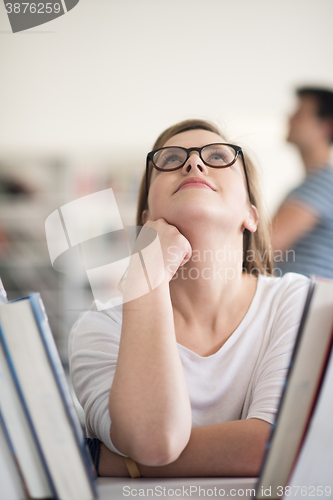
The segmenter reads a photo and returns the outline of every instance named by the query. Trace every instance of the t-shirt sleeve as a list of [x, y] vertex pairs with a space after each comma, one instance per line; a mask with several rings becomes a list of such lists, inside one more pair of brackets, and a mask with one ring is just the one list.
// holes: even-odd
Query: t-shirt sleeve
[[333, 198], [332, 194], [333, 188], [333, 168], [327, 168], [320, 171], [307, 177], [302, 184], [290, 192], [286, 200], [287, 201], [293, 201], [298, 200], [304, 203], [317, 214], [321, 217], [326, 217], [333, 218]]
[[256, 418], [264, 420], [272, 424], [274, 423], [279, 404], [282, 391], [287, 374], [304, 306], [309, 288], [310, 281], [307, 277], [293, 273], [284, 276], [290, 279], [289, 285], [280, 299], [269, 334], [269, 342], [254, 373], [252, 398], [246, 418]]
[[86, 429], [88, 437], [100, 439], [109, 449], [121, 455], [124, 455], [116, 449], [111, 440], [110, 435], [111, 422], [108, 405], [110, 390], [115, 372], [117, 362], [121, 329], [121, 314], [110, 308], [107, 313], [90, 310], [83, 314], [74, 325], [69, 335], [69, 359], [70, 375], [76, 395], [85, 412]]

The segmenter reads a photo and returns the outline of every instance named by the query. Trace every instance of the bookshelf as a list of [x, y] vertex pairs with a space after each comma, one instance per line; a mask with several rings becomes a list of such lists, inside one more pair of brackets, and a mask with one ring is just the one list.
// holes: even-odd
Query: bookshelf
[[112, 187], [124, 225], [134, 225], [138, 187], [144, 167], [143, 162], [131, 161], [114, 165], [111, 152], [92, 160], [84, 160], [73, 157], [32, 154], [28, 152], [24, 154], [11, 153], [0, 155], [0, 273], [10, 301], [34, 291], [39, 292], [45, 305], [51, 327], [62, 362], [66, 370], [68, 369], [67, 348], [68, 335], [71, 327], [81, 312], [90, 306], [93, 296], [86, 276], [70, 275], [57, 272], [51, 266], [45, 235], [45, 219], [55, 210], [64, 204], [91, 193]]

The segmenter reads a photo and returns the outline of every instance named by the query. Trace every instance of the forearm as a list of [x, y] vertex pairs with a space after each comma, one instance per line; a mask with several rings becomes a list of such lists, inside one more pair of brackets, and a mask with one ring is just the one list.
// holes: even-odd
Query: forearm
[[[138, 464], [140, 472], [143, 477], [185, 477], [208, 476], [255, 476], [259, 474], [260, 469], [265, 450], [265, 446], [270, 433], [270, 424], [258, 419], [249, 419], [229, 422], [192, 429], [190, 441], [178, 459], [169, 465], [154, 467]], [[128, 476], [124, 458], [111, 452], [103, 445], [99, 472], [103, 476]]]
[[168, 282], [164, 282], [149, 293], [123, 305], [123, 323], [116, 371], [110, 393], [109, 408], [112, 423], [111, 430], [111, 438], [115, 446], [122, 452], [143, 463], [151, 464], [166, 463], [177, 458], [188, 442], [191, 429], [191, 409], [185, 380], [176, 342], [172, 308]]

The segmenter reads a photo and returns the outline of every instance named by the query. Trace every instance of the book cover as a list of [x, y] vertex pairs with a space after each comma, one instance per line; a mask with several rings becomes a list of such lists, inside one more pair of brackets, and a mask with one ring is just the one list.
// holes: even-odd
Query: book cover
[[329, 356], [333, 338], [333, 282], [312, 279], [302, 317], [294, 349], [279, 408], [269, 441], [256, 492], [256, 499], [270, 498], [271, 500], [281, 498], [302, 446], [317, 398]]
[[65, 375], [39, 294], [31, 294], [30, 296], [0, 305], [1, 339], [12, 376], [20, 394], [21, 403], [30, 421], [47, 473], [54, 498], [79, 500], [91, 500], [97, 497], [94, 469], [83, 435], [66, 380]]

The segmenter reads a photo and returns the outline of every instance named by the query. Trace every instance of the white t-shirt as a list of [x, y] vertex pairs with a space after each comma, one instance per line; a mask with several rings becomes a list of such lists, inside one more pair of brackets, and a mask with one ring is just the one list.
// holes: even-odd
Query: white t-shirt
[[[259, 275], [256, 293], [245, 316], [240, 324], [220, 349], [212, 355], [203, 357], [177, 343], [180, 357], [184, 371], [192, 410], [192, 426], [195, 427], [248, 418], [259, 418], [272, 424], [275, 418], [283, 385], [287, 371], [310, 281], [307, 277], [294, 273], [289, 273], [279, 278]], [[116, 368], [122, 321], [122, 313], [121, 306], [100, 311], [92, 309], [82, 314], [73, 327], [69, 339], [69, 354], [70, 372], [75, 392], [85, 412], [87, 436], [91, 438], [97, 437], [112, 450], [119, 453], [112, 443], [110, 437], [111, 422], [108, 407], [109, 394]]]

